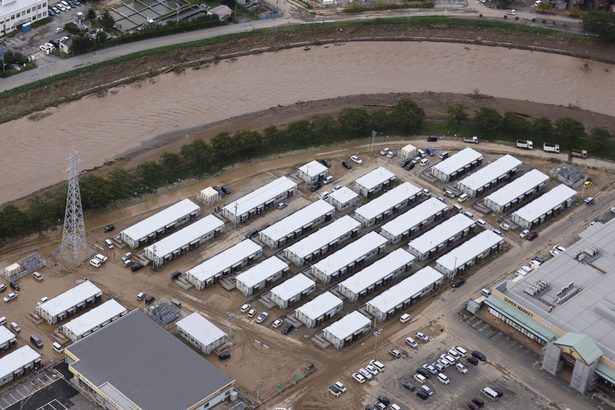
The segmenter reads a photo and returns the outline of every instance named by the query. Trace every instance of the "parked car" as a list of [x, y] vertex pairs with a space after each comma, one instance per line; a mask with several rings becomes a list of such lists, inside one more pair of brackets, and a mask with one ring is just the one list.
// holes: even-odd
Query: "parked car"
[[272, 324], [273, 329], [274, 328], [278, 328], [283, 324], [283, 320], [279, 319], [275, 320]]
[[384, 364], [377, 360], [370, 360], [370, 362], [369, 363], [375, 367], [380, 371], [383, 371], [385, 367]]
[[330, 385], [328, 390], [333, 396], [338, 397], [343, 393], [334, 385]]
[[143, 292], [139, 292], [137, 295], [137, 299], [138, 301], [142, 301], [145, 297], [147, 295]]
[[226, 351], [224, 351], [218, 354], [218, 358], [221, 360], [226, 360], [230, 358], [231, 356], [230, 352]]
[[478, 359], [472, 356], [471, 356], [466, 359], [468, 363], [469, 363], [475, 366], [478, 365]]
[[403, 167], [407, 170], [411, 170], [415, 167], [415, 163], [411, 160]]
[[[109, 224], [104, 227], [104, 232], [110, 232], [115, 230], [115, 228], [114, 224]], [[69, 38], [62, 37], [61, 41], [64, 41], [68, 39]]]
[[538, 233], [534, 231], [530, 231], [526, 236], [525, 239], [529, 241], [533, 241], [534, 239], [538, 237]]
[[0, 284], [0, 292], [2, 292], [6, 291], [7, 287], [5, 284]]
[[383, 148], [379, 153], [381, 154], [379, 155], [386, 156], [390, 150], [390, 148], [386, 147], [388, 148]]
[[480, 408], [484, 407], [485, 402], [481, 400], [476, 398], [474, 398], [470, 401]]
[[241, 313], [245, 313], [249, 311], [251, 309], [251, 305], [246, 303], [247, 304], [242, 305], [240, 309]]
[[94, 258], [99, 260], [101, 263], [105, 263], [108, 259], [108, 257], [104, 255], [100, 254], [96, 254]]
[[310, 190], [311, 192], [315, 192], [316, 191], [322, 187], [322, 184], [320, 182], [316, 182], [311, 185]]
[[145, 304], [148, 305], [154, 302], [155, 301], [155, 297], [151, 295], [147, 295], [145, 298]]
[[412, 392], [416, 390], [416, 385], [409, 380], [407, 380], [403, 383], [403, 387], [407, 389]]
[[173, 271], [175, 272], [171, 273], [171, 280], [175, 280], [179, 279], [179, 278], [182, 274], [182, 272], [178, 271]]
[[431, 374], [434, 375], [438, 373], [437, 369], [432, 365], [430, 364], [423, 364], [422, 368], [426, 370]]
[[[276, 207], [278, 208], [276, 209], [283, 209], [287, 207], [288, 206], [287, 202], [281, 201], [283, 202], [279, 202]], [[258, 233], [258, 231], [255, 232]]]
[[423, 400], [427, 400], [429, 397], [429, 395], [424, 391], [422, 390], [420, 390], [416, 392], [416, 395]]
[[258, 316], [256, 320], [256, 323], [260, 324], [267, 320], [267, 319], [269, 315], [267, 312], [261, 312]]
[[140, 263], [136, 262], [130, 265], [130, 268], [131, 272], [135, 272], [138, 271], [144, 267], [144, 265]]
[[427, 370], [421, 367], [416, 370], [416, 373], [421, 375], [427, 379], [428, 379], [431, 377], [431, 373]]
[[387, 396], [381, 395], [377, 397], [377, 399], [379, 402], [384, 404], [385, 406], [389, 406], [391, 402], [390, 403], [390, 399]]
[[443, 373], [439, 373], [437, 376], [438, 381], [445, 385], [449, 384], [450, 383], [450, 379], [444, 374]]
[[52, 349], [58, 353], [62, 353], [64, 349], [63, 348], [61, 344], [57, 342], [53, 342], [52, 345]]
[[474, 350], [473, 352], [472, 350], [472, 356], [482, 361], [486, 361], [486, 357], [482, 352]]
[[226, 195], [230, 194], [232, 192], [230, 188], [228, 186], [222, 185], [220, 188], [221, 191]]
[[360, 368], [358, 371], [365, 379], [370, 380], [374, 377], [373, 376], [370, 372], [363, 368]]
[[363, 162], [363, 160], [359, 157], [357, 155], [353, 155], [350, 157], [351, 161], [355, 162], [357, 164], [361, 165]]
[[452, 287], [455, 288], [461, 287], [465, 282], [465, 280], [460, 278], [454, 278], [452, 282]]
[[44, 278], [42, 274], [40, 272], [36, 271], [32, 273], [32, 277], [33, 276], [35, 280], [40, 281], [44, 280]]
[[433, 395], [433, 390], [426, 385], [421, 385], [421, 390], [428, 394], [429, 396]]
[[459, 363], [457, 363], [455, 367], [456, 367], [457, 371], [463, 374], [466, 374], [468, 370], [467, 369], [463, 364]]
[[294, 330], [295, 328], [293, 324], [286, 324], [282, 329], [282, 333], [285, 334], [287, 334]]
[[563, 247], [559, 245], [555, 245], [551, 250], [550, 252], [551, 256], [555, 256], [558, 254], [566, 251], [566, 248]]
[[390, 349], [388, 353], [396, 359], [399, 359], [401, 356], [401, 352], [399, 350], [395, 349]]
[[256, 310], [253, 308], [248, 311], [247, 316], [250, 318], [254, 317], [256, 313]]
[[367, 380], [359, 373], [353, 373], [352, 376], [352, 378], [361, 384], [362, 384]]
[[94, 258], [89, 261], [89, 264], [97, 268], [100, 268], [98, 267], [102, 266], [102, 262], [99, 260], [95, 258]]
[[386, 157], [390, 159], [394, 158], [397, 154], [395, 151], [390, 150], [390, 151], [386, 153]]
[[416, 349], [418, 346], [417, 342], [412, 338], [411, 337], [407, 337], [405, 340], [405, 343], [411, 347]]
[[331, 183], [334, 179], [334, 177], [332, 176], [328, 176], [323, 179], [323, 184], [327, 184]]
[[9, 286], [14, 290], [18, 292], [20, 291], [20, 286], [17, 281], [12, 280], [9, 282]]
[[351, 164], [346, 161], [342, 161], [342, 166], [347, 169], [351, 169], [352, 168]]
[[331, 161], [324, 159], [319, 161], [321, 162], [321, 163], [328, 168], [332, 167], [331, 166]]
[[334, 384], [334, 386], [340, 390], [343, 393], [347, 391], [347, 387], [340, 381], [336, 381]]
[[17, 298], [17, 294], [13, 292], [10, 293], [3, 297], [4, 302], [9, 302]]
[[417, 338], [421, 340], [426, 342], [429, 341], [429, 337], [425, 334], [421, 332], [417, 332], [416, 335]]
[[376, 368], [370, 364], [369, 364], [365, 366], [365, 369], [370, 373], [375, 376], [378, 375], [379, 372], [377, 368]]
[[124, 261], [132, 259], [133, 255], [131, 252], [129, 252], [125, 253], [122, 257], [123, 262]]
[[48, 301], [49, 299], [48, 297], [44, 297], [40, 299], [37, 303], [38, 306], [39, 304], [39, 306]]
[[37, 335], [33, 334], [32, 336], [31, 334], [30, 340], [34, 346], [40, 349], [41, 348], [43, 348], [43, 343], [42, 341]]
[[412, 316], [410, 314], [406, 313], [402, 315], [401, 314], [400, 321], [401, 323], [405, 323], [409, 322], [412, 318]]

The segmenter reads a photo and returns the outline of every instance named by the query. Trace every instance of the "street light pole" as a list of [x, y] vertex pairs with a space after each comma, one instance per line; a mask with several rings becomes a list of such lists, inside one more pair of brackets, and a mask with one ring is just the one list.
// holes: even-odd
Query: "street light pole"
[[374, 353], [373, 359], [376, 360], [377, 349], [378, 345], [378, 338], [380, 335], [382, 331], [382, 329], [377, 329], [379, 330], [374, 331], [375, 340], [375, 344]]

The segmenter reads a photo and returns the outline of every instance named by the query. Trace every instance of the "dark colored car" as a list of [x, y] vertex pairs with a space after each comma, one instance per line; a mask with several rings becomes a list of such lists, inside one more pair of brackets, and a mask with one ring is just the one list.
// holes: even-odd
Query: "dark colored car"
[[20, 291], [20, 287], [18, 283], [12, 280], [10, 282], [10, 287], [14, 290], [18, 292]]
[[342, 166], [347, 169], [351, 169], [352, 167], [352, 165], [346, 161], [342, 161]]
[[461, 287], [464, 283], [465, 285], [465, 280], [463, 279], [454, 279], [452, 282], [452, 287], [455, 288]]
[[471, 410], [478, 410], [479, 408], [476, 404], [471, 401], [467, 403], [467, 407]]
[[376, 407], [374, 405], [370, 404], [369, 404], [365, 406], [365, 410], [376, 410]]
[[377, 400], [382, 403], [386, 406], [390, 405], [390, 399], [387, 397], [383, 395], [381, 395], [377, 397]]
[[435, 136], [428, 136], [427, 139], [428, 142], [437, 142], [438, 138]]
[[144, 267], [144, 265], [140, 263], [136, 262], [135, 262], [131, 264], [130, 267], [131, 272], [135, 272], [138, 271]]
[[225, 196], [225, 192], [222, 191], [221, 187], [217, 186], [213, 186], [212, 188], [217, 191], [220, 196], [223, 197]]
[[472, 354], [472, 356], [482, 361], [486, 361], [486, 357], [482, 352], [478, 351], [473, 351]]
[[283, 334], [287, 334], [289, 333], [296, 328], [294, 326], [293, 324], [287, 324], [282, 328], [282, 332]]
[[468, 357], [467, 360], [467, 362], [475, 366], [478, 365], [478, 359], [477, 359], [474, 357]]
[[259, 232], [259, 230], [255, 229], [253, 229], [246, 232], [245, 237], [247, 239], [251, 239], [256, 236]]
[[221, 360], [226, 360], [230, 358], [231, 356], [230, 352], [226, 351], [225, 351], [218, 354], [218, 358]]
[[538, 237], [538, 233], [534, 231], [532, 231], [528, 233], [525, 238], [526, 240], [531, 241]]
[[495, 388], [492, 389], [497, 393], [499, 397], [503, 397], [504, 393], [501, 389]]
[[427, 400], [429, 397], [429, 395], [423, 391], [421, 390], [420, 390], [416, 392], [416, 395], [423, 400]]
[[310, 188], [311, 191], [314, 192], [321, 188], [322, 187], [321, 183], [317, 182], [315, 183], [313, 183]]
[[115, 230], [115, 228], [114, 224], [109, 224], [104, 227], [104, 232], [110, 232]]
[[147, 295], [144, 300], [146, 305], [148, 305], [154, 302], [155, 298], [154, 296], [148, 295]]
[[32, 334], [34, 335], [31, 335], [30, 340], [38, 349], [43, 348], [43, 343], [41, 339], [36, 335]]
[[222, 185], [220, 188], [221, 191], [226, 195], [230, 194], [231, 192], [230, 188], [229, 188], [226, 186]]
[[182, 272], [178, 271], [173, 271], [175, 272], [171, 273], [171, 280], [177, 280], [182, 274]]
[[474, 398], [470, 401], [480, 408], [484, 407], [485, 402], [481, 400], [476, 398]]
[[410, 381], [408, 380], [403, 383], [403, 387], [409, 390], [410, 391], [415, 391], [416, 389], [416, 385], [415, 385]]
[[410, 160], [410, 161], [404, 168], [407, 170], [411, 170], [415, 167], [415, 163]]
[[416, 370], [416, 373], [421, 375], [425, 377], [426, 378], [430, 378], [431, 375], [429, 371], [423, 368], [420, 368]]
[[407, 158], [401, 162], [400, 165], [403, 168], [405, 168], [408, 164], [412, 162], [412, 158]]
[[328, 168], [332, 167], [331, 166], [331, 161], [324, 159], [319, 161], [321, 162], [321, 163]]

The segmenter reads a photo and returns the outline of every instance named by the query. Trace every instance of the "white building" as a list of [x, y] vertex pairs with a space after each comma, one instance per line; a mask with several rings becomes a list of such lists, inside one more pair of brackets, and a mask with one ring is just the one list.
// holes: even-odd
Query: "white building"
[[15, 30], [19, 30], [23, 25], [37, 21], [47, 17], [48, 13], [48, 4], [46, 0], [1, 0], [0, 5], [0, 37]]
[[415, 257], [408, 252], [402, 249], [397, 249], [389, 254], [353, 275], [339, 284], [337, 288], [338, 292], [354, 302], [382, 285], [385, 285], [399, 275], [410, 269]]
[[109, 324], [123, 316], [128, 312], [125, 307], [113, 299], [112, 299], [63, 325], [61, 328], [62, 333], [73, 342], [83, 338]]
[[569, 207], [575, 204], [577, 192], [564, 184], [560, 184], [513, 213], [511, 217], [512, 221], [523, 228], [529, 229], [538, 225], [551, 217], [560, 213]]
[[168, 231], [173, 230], [189, 221], [197, 218], [201, 211], [199, 206], [188, 199], [185, 199], [173, 205], [172, 205], [161, 211], [120, 232], [120, 238], [133, 249], [146, 244], [167, 233]]
[[401, 152], [401, 154], [400, 154], [402, 158], [413, 158], [417, 156], [418, 154], [418, 150], [415, 146], [411, 144], [407, 144], [406, 146], [402, 147]]
[[302, 237], [305, 233], [317, 226], [332, 219], [335, 213], [334, 207], [322, 199], [310, 204], [277, 222], [260, 232], [259, 237], [262, 242], [270, 247], [275, 249], [294, 239]]
[[308, 184], [311, 184], [316, 182], [321, 181], [327, 176], [328, 172], [328, 168], [320, 162], [314, 160], [298, 168], [298, 177]]
[[490, 230], [485, 230], [446, 254], [436, 260], [436, 269], [448, 276], [452, 277], [469, 269], [488, 256], [499, 251], [504, 241], [503, 237]]
[[457, 183], [457, 188], [471, 197], [479, 196], [495, 187], [503, 181], [511, 178], [518, 170], [523, 162], [510, 155], [506, 155], [499, 158], [495, 161], [478, 170]]
[[226, 340], [226, 333], [221, 330], [199, 313], [195, 312], [175, 323], [177, 330], [177, 334], [205, 354], [209, 354], [216, 349], [224, 344]]
[[430, 168], [431, 174], [442, 182], [447, 182], [458, 177], [481, 164], [484, 156], [470, 147], [464, 149], [444, 160], [436, 164]]
[[350, 216], [344, 216], [298, 242], [292, 245], [284, 250], [284, 255], [296, 265], [301, 267], [306, 261], [308, 262], [321, 256], [338, 247], [347, 240], [358, 236], [361, 224]]
[[197, 200], [207, 205], [211, 204], [215, 202], [220, 199], [220, 194], [217, 190], [212, 187], [207, 187], [199, 192], [199, 194], [197, 194]]
[[91, 282], [86, 280], [80, 284], [57, 296], [37, 306], [36, 309], [37, 314], [47, 321], [50, 324], [54, 324], [63, 320], [67, 317], [86, 307], [95, 303], [102, 298], [102, 291]]
[[356, 268], [361, 266], [384, 251], [387, 241], [385, 238], [375, 232], [371, 232], [349, 244], [311, 267], [311, 273], [317, 278], [324, 283], [328, 283], [333, 279], [339, 276], [343, 276]]
[[444, 217], [449, 208], [445, 203], [435, 198], [430, 198], [383, 225], [380, 231], [381, 234], [388, 239], [390, 243], [396, 243], [407, 238], [412, 235], [420, 231], [426, 226]]
[[334, 206], [337, 211], [343, 211], [348, 210], [353, 208], [357, 205], [359, 198], [358, 194], [347, 187], [344, 186], [337, 190], [335, 190], [329, 194], [325, 200], [329, 203]]
[[4, 385], [24, 374], [40, 367], [42, 362], [40, 354], [29, 346], [26, 345], [0, 358], [0, 385]]
[[338, 349], [340, 349], [346, 345], [355, 341], [370, 329], [371, 325], [371, 320], [357, 311], [354, 311], [332, 324], [323, 330], [325, 339], [333, 344]]
[[409, 244], [409, 251], [420, 260], [426, 259], [435, 255], [455, 241], [467, 235], [475, 225], [475, 221], [468, 217], [462, 214], [457, 214], [450, 218], [413, 240]]
[[427, 266], [402, 281], [371, 300], [366, 305], [366, 310], [378, 320], [383, 321], [394, 315], [398, 312], [405, 309], [416, 301], [421, 297], [437, 289], [443, 281], [444, 276], [432, 268]]
[[258, 258], [262, 255], [262, 247], [250, 240], [246, 239], [226, 249], [218, 254], [198, 265], [192, 268], [186, 272], [186, 279], [195, 286], [197, 290], [201, 290], [211, 285], [222, 277], [228, 275]]
[[297, 302], [315, 290], [315, 282], [302, 274], [297, 274], [271, 290], [270, 296], [272, 301], [274, 301], [282, 310]]
[[246, 271], [239, 274], [235, 279], [237, 289], [242, 292], [245, 296], [249, 296], [258, 291], [265, 288], [270, 284], [278, 280], [289, 270], [289, 266], [284, 262], [275, 256], [272, 256], [259, 263]]
[[283, 176], [251, 192], [222, 208], [222, 212], [223, 216], [233, 223], [240, 223], [254, 216], [264, 212], [278, 203], [294, 195], [297, 191], [297, 184], [287, 177]]
[[343, 302], [341, 299], [329, 292], [325, 292], [314, 299], [298, 308], [294, 313], [295, 317], [309, 328], [313, 328], [326, 321], [337, 313], [342, 310]]
[[536, 169], [533, 169], [484, 198], [482, 202], [485, 206], [497, 213], [505, 212], [522, 202], [528, 197], [538, 192], [546, 187], [549, 177]]
[[0, 350], [2, 351], [10, 349], [10, 348], [16, 344], [16, 335], [14, 334], [4, 326], [0, 326]]
[[355, 218], [361, 222], [363, 226], [367, 227], [378, 223], [389, 218], [400, 211], [412, 202], [416, 200], [421, 194], [421, 189], [408, 182], [405, 182], [400, 185], [365, 204], [357, 209], [354, 214]]
[[367, 197], [377, 192], [390, 185], [396, 178], [395, 174], [382, 167], [379, 167], [357, 179], [354, 185], [357, 192], [366, 197]]
[[160, 266], [184, 254], [193, 249], [198, 247], [203, 243], [218, 236], [223, 232], [224, 226], [224, 222], [213, 215], [209, 215], [187, 226], [165, 238], [149, 246], [144, 249], [144, 254], [147, 259], [151, 260], [154, 266]]

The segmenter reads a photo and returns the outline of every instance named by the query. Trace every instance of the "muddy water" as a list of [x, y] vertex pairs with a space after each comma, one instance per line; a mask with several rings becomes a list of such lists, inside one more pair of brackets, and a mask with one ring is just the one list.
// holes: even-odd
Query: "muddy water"
[[137, 148], [158, 135], [273, 107], [297, 102], [365, 93], [437, 91], [441, 92], [470, 93], [475, 89], [487, 95], [562, 105], [574, 104], [586, 109], [610, 115], [615, 114], [615, 67], [568, 57], [520, 50], [454, 44], [428, 43], [379, 42], [375, 43], [357, 43], [288, 50], [246, 57], [179, 74], [173, 73], [158, 77], [151, 83], [127, 86], [114, 90], [103, 97], [92, 96], [48, 110], [36, 120], [25, 118], [0, 125], [0, 202], [18, 198], [62, 179], [66, 156], [72, 145], [80, 151], [83, 168], [90, 168], [131, 149]]

